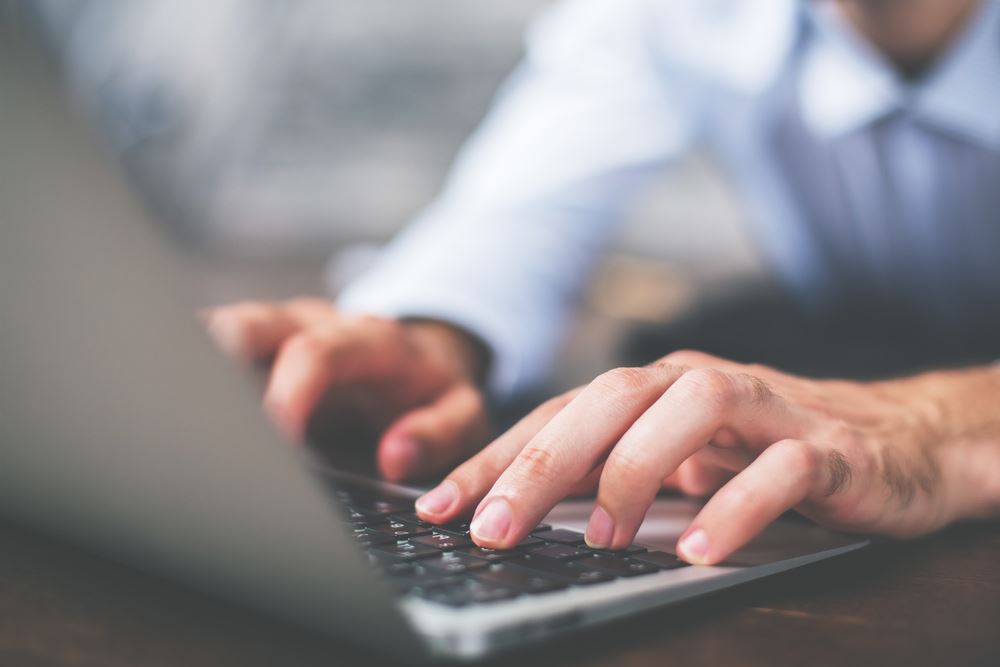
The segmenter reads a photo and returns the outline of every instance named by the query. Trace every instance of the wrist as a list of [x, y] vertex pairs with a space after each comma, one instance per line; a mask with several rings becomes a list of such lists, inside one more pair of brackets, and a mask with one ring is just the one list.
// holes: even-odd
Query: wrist
[[949, 520], [995, 516], [1000, 516], [1000, 374], [995, 367], [938, 371], [886, 383], [904, 402], [916, 425], [916, 442], [940, 473], [941, 491]]
[[407, 318], [401, 321], [411, 336], [415, 344], [438, 361], [455, 369], [456, 374], [463, 376], [474, 384], [482, 385], [489, 367], [490, 357], [489, 349], [479, 338], [462, 328], [441, 320], [417, 318]]

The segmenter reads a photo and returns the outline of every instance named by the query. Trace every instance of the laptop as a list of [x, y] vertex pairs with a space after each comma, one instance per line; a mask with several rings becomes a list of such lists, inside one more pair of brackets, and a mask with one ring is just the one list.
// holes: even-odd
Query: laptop
[[59, 84], [37, 53], [23, 44], [22, 29], [0, 5], [0, 504], [0, 513], [144, 569], [313, 628], [409, 658], [475, 658], [739, 584], [857, 549], [867, 541], [826, 531], [802, 520], [784, 517], [724, 565], [688, 566], [671, 553], [677, 538], [699, 508], [693, 500], [659, 499], [650, 511], [633, 547], [621, 553], [596, 552], [582, 545], [590, 501], [561, 503], [521, 546], [511, 551], [482, 550], [470, 542], [467, 525], [432, 526], [416, 519], [412, 503], [419, 491], [344, 472], [319, 461], [306, 449], [283, 441], [262, 416], [253, 382], [215, 350], [194, 314], [199, 305], [177, 257], [59, 92]]

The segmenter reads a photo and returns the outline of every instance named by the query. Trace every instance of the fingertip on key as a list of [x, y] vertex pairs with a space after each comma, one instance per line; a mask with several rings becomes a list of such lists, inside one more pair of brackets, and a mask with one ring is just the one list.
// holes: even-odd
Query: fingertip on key
[[512, 520], [512, 510], [508, 501], [503, 498], [493, 498], [488, 502], [473, 520], [470, 526], [470, 531], [473, 538], [477, 543], [487, 546], [497, 546], [502, 544], [510, 531]]
[[585, 535], [585, 540], [588, 546], [597, 549], [604, 549], [609, 548], [613, 540], [615, 527], [615, 523], [608, 513], [599, 505], [596, 505], [588, 522]]
[[457, 485], [452, 480], [445, 480], [433, 489], [417, 499], [415, 506], [419, 515], [430, 520], [444, 517], [460, 499]]
[[703, 529], [698, 528], [682, 536], [677, 545], [678, 555], [683, 559], [692, 564], [707, 564], [709, 546], [708, 537]]

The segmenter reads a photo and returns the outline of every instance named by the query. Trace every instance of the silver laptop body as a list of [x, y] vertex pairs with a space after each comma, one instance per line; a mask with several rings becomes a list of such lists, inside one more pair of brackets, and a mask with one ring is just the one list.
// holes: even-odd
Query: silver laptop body
[[[24, 47], [17, 22], [0, 6], [0, 513], [127, 562], [312, 627], [401, 655], [470, 658], [744, 582], [862, 547], [866, 541], [837, 535], [802, 522], [782, 520], [733, 559], [739, 566], [691, 567], [458, 609], [413, 597], [396, 598], [376, 576], [346, 526], [329, 489], [335, 473], [321, 470], [306, 453], [281, 440], [262, 416], [253, 384], [214, 350], [194, 314], [198, 305], [175, 257], [81, 123], [70, 113], [52, 76], [33, 50]], [[662, 500], [652, 508], [637, 541], [669, 550], [698, 507], [690, 501]], [[555, 509], [547, 522], [582, 530], [590, 503], [566, 502]]]

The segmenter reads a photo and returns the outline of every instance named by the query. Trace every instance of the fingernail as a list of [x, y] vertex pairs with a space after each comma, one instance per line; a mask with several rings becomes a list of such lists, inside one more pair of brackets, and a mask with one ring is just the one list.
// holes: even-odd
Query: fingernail
[[585, 537], [586, 542], [590, 547], [600, 549], [607, 548], [611, 543], [613, 538], [615, 525], [613, 520], [601, 506], [597, 505], [594, 509], [587, 525]]
[[481, 540], [493, 542], [501, 541], [507, 534], [510, 528], [512, 517], [511, 509], [507, 501], [501, 498], [495, 498], [490, 501], [473, 521], [470, 527], [472, 536]]
[[704, 530], [699, 528], [681, 538], [677, 545], [678, 553], [683, 559], [691, 563], [703, 563], [706, 559], [708, 552], [708, 541], [707, 536]]
[[445, 513], [458, 499], [458, 489], [456, 484], [450, 480], [446, 480], [424, 495], [417, 499], [415, 504], [417, 510], [420, 514], [437, 516]]
[[386, 443], [383, 455], [390, 460], [387, 467], [391, 473], [391, 477], [400, 479], [412, 474], [420, 469], [424, 453], [422, 445], [411, 438], [404, 437], [391, 440]]

